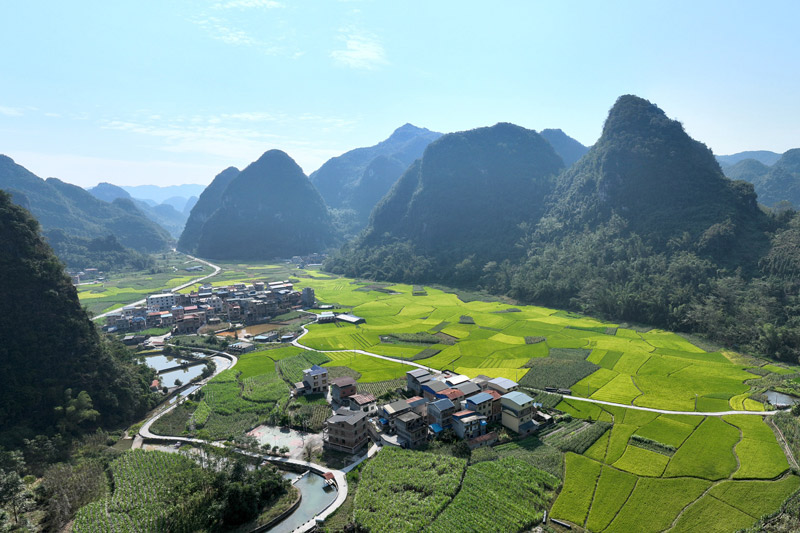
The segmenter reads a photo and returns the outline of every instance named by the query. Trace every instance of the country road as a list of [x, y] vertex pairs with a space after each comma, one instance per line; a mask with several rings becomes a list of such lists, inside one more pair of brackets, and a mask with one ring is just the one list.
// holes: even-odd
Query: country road
[[[179, 286], [170, 289], [165, 292], [175, 292], [183, 289], [197, 283], [204, 281], [217, 275], [222, 268], [202, 259], [187, 254], [183, 254], [191, 259], [209, 266], [213, 268], [214, 272], [205, 276], [198, 278], [192, 280]], [[114, 313], [120, 309], [116, 309], [93, 317], [92, 320], [96, 320]], [[140, 305], [145, 303], [147, 299], [142, 299], [125, 305]]]

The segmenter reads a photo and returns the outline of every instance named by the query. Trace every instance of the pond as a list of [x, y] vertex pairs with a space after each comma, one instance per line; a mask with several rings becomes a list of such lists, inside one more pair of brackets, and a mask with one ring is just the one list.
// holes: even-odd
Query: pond
[[[289, 533], [307, 521], [312, 519], [334, 502], [337, 496], [337, 489], [328, 486], [320, 475], [309, 473], [302, 476], [293, 485], [302, 493], [302, 500], [297, 509], [288, 517], [268, 530], [271, 533]], [[283, 477], [292, 480], [297, 479], [297, 474], [291, 473]]]
[[204, 363], [197, 365], [168, 372], [159, 375], [164, 386], [171, 387], [177, 386], [175, 381], [179, 380], [183, 384], [187, 383], [202, 373], [205, 367]]
[[766, 397], [770, 404], [777, 406], [792, 405], [800, 403], [800, 399], [775, 391], [770, 390], [763, 393], [765, 397]]
[[186, 361], [186, 360], [180, 358], [176, 358], [172, 356], [159, 355], [145, 356], [145, 364], [156, 370], [156, 372], [177, 366]]

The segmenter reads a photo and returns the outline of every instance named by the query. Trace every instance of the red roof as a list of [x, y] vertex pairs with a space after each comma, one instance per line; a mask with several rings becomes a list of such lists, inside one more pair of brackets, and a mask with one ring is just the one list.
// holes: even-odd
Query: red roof
[[350, 397], [352, 401], [360, 405], [363, 405], [368, 403], [375, 402], [376, 400], [375, 396], [371, 394], [356, 394]]
[[490, 389], [485, 391], [484, 391], [492, 396], [494, 400], [497, 400], [501, 398], [502, 396], [499, 392], [492, 389]]
[[451, 400], [457, 399], [464, 396], [464, 394], [462, 391], [455, 389], [445, 389], [438, 393], [438, 394], [446, 397]]
[[417, 401], [425, 399], [419, 396], [415, 396], [410, 398], [407, 401], [409, 404], [414, 402]]
[[331, 472], [326, 472], [323, 474], [323, 478], [327, 480], [331, 480], [334, 479], [334, 474]]
[[470, 410], [463, 410], [453, 414], [452, 416], [457, 417], [468, 416], [476, 413]]

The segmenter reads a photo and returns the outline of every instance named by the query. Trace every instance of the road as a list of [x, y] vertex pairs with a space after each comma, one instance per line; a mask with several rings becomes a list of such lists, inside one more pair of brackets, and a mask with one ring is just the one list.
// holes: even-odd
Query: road
[[[176, 292], [192, 285], [206, 280], [217, 275], [222, 268], [202, 259], [185, 254], [183, 254], [191, 259], [209, 266], [213, 268], [214, 272], [205, 276], [198, 278], [192, 280], [179, 286], [170, 289], [166, 292]], [[120, 309], [116, 309], [96, 316], [91, 320], [97, 320], [101, 318], [117, 312]], [[140, 305], [145, 303], [147, 299], [142, 299], [125, 305]]]
[[617, 407], [621, 407], [634, 410], [646, 411], [664, 414], [681, 415], [706, 416], [744, 415], [770, 416], [782, 412], [778, 410], [768, 411], [735, 411], [737, 410], [714, 412], [682, 411], [676, 411], [643, 407], [639, 406], [615, 403], [588, 398], [573, 396], [564, 396], [564, 399]]

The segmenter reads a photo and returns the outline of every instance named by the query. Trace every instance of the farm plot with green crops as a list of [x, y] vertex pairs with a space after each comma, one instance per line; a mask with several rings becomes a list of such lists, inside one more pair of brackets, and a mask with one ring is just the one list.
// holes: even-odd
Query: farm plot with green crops
[[[563, 476], [563, 454], [555, 448], [542, 442], [537, 436], [530, 436], [525, 438], [498, 445], [493, 448], [499, 458], [512, 457], [525, 461], [537, 468], [560, 478]], [[475, 452], [473, 452], [473, 460], [475, 457]]]
[[755, 521], [754, 517], [708, 494], [691, 505], [681, 516], [675, 526], [670, 531], [676, 533], [689, 533], [700, 531], [714, 533], [726, 533], [748, 527]]
[[[410, 360], [421, 346], [408, 346], [408, 351], [381, 342], [381, 337], [411, 338], [420, 332], [430, 335], [444, 332], [455, 345], [436, 345], [442, 351], [424, 360], [427, 367], [452, 370], [473, 377], [481, 374], [493, 377], [506, 377], [534, 388], [549, 386], [572, 388], [574, 394], [620, 403], [678, 410], [726, 410], [745, 405], [744, 400], [732, 400], [750, 389], [744, 382], [752, 377], [741, 364], [736, 364], [720, 353], [708, 353], [676, 334], [657, 330], [641, 333], [577, 314], [531, 306], [511, 306], [498, 302], [462, 301], [454, 294], [426, 287], [423, 295], [413, 296], [413, 286], [384, 284], [381, 291], [357, 290], [366, 285], [346, 278], [315, 279], [319, 274], [309, 270], [310, 277], [301, 277], [297, 287], [312, 286], [319, 300], [336, 304], [366, 319], [361, 325], [313, 324], [301, 342], [317, 350], [351, 350], [355, 348]], [[560, 350], [583, 350], [592, 352], [588, 359], [565, 359], [555, 356]], [[535, 344], [525, 344], [527, 338], [545, 339]], [[462, 316], [469, 316], [475, 323], [462, 323]], [[519, 312], [503, 312], [517, 308]]]
[[443, 455], [387, 447], [369, 461], [362, 471], [355, 498], [354, 519], [360, 524], [375, 533], [387, 532], [417, 532], [425, 529], [430, 523], [450, 502], [458, 491], [466, 466], [465, 460]]
[[79, 510], [72, 526], [72, 531], [78, 533], [104, 531], [130, 532], [137, 531], [154, 531], [165, 530], [170, 508], [173, 503], [171, 496], [175, 489], [182, 481], [182, 475], [187, 471], [200, 468], [196, 463], [183, 455], [152, 451], [133, 450], [123, 454], [112, 462], [111, 469], [114, 490], [110, 496], [83, 507]]
[[424, 531], [448, 533], [455, 531], [473, 531], [505, 533], [511, 531], [521, 531], [540, 521], [552, 495], [552, 490], [560, 484], [558, 478], [536, 469], [524, 461], [513, 458], [507, 458], [494, 461], [482, 462], [468, 467], [461, 488], [455, 498], [433, 522]]
[[281, 359], [277, 363], [277, 367], [282, 377], [290, 383], [294, 384], [303, 380], [303, 371], [310, 368], [314, 365], [322, 365], [331, 361], [328, 356], [319, 352], [307, 351], [303, 351], [302, 353]]
[[[788, 463], [771, 429], [759, 416], [729, 415], [718, 417], [661, 414], [609, 406], [608, 413], [613, 416], [614, 425], [580, 456], [568, 455], [564, 489], [552, 509], [552, 516], [572, 522], [596, 532], [607, 531], [660, 531], [669, 528], [673, 521], [680, 524], [680, 531], [704, 530], [697, 525], [717, 518], [722, 511], [721, 531], [734, 531], [739, 527], [749, 526], [758, 517], [776, 510], [784, 499], [800, 485], [800, 478], [788, 472]], [[657, 503], [646, 492], [657, 487], [667, 492]], [[645, 526], [636, 526], [636, 514], [649, 516]], [[648, 504], [658, 508], [652, 525], [649, 512], [644, 510]], [[676, 494], [683, 485], [692, 497]], [[732, 520], [724, 522], [724, 511], [728, 506]], [[712, 502], [708, 498], [716, 498], [725, 505]], [[560, 405], [570, 406], [568, 397]], [[698, 500], [708, 488], [710, 492]], [[616, 479], [603, 480], [606, 475]]]
[[362, 377], [358, 380], [365, 383], [394, 380], [400, 378], [405, 379], [405, 373], [417, 367], [396, 362], [383, 360], [354, 352], [327, 353], [326, 355], [332, 360], [322, 365], [327, 367], [334, 366], [346, 366], [360, 373]]

